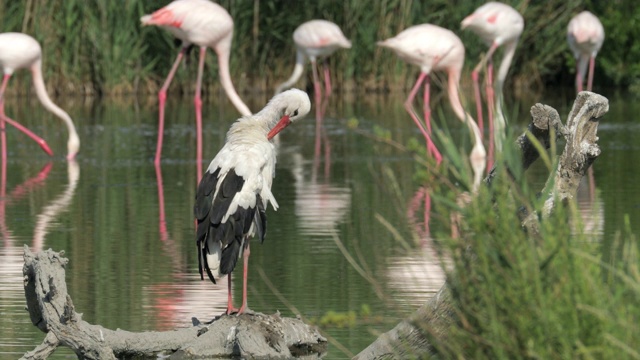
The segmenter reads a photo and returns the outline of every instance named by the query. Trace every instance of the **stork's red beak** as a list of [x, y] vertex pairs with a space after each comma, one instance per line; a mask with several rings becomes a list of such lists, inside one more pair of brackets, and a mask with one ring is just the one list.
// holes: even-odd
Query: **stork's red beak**
[[270, 140], [281, 131], [285, 128], [291, 123], [290, 119], [288, 115], [284, 115], [279, 121], [270, 131], [267, 136], [268, 140]]

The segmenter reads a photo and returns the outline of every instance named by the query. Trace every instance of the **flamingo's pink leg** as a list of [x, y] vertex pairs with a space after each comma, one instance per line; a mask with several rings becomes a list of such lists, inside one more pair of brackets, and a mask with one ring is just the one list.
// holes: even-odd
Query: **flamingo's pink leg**
[[435, 158], [437, 163], [440, 164], [442, 160], [442, 156], [436, 147], [433, 143], [431, 137], [429, 133], [422, 124], [415, 113], [413, 109], [412, 103], [423, 81], [428, 77], [428, 73], [421, 72], [416, 82], [404, 104], [406, 110], [410, 115], [415, 124], [416, 124], [426, 140], [429, 153], [432, 153]]
[[[486, 90], [488, 107], [489, 131], [489, 159], [493, 159], [495, 145], [494, 122], [493, 123], [494, 114], [495, 94], [493, 86], [493, 65], [492, 61], [489, 61], [487, 68]], [[487, 168], [487, 172], [490, 171], [492, 163]]]
[[478, 122], [478, 126], [480, 130], [481, 136], [483, 136], [484, 129], [483, 124], [483, 116], [482, 101], [480, 89], [479, 84], [479, 72], [475, 69], [472, 73], [472, 77], [474, 89], [474, 93], [476, 104], [477, 116]]
[[168, 239], [168, 235], [164, 202], [163, 181], [161, 168], [159, 164], [156, 164], [155, 167], [156, 176], [158, 193], [159, 213], [159, 230], [161, 241], [166, 242]]
[[[9, 79], [12, 76], [6, 73], [3, 77], [2, 85], [0, 87], [0, 128], [6, 141], [6, 137], [5, 130], [6, 130], [4, 122], [6, 122], [13, 126], [35, 141], [49, 156], [53, 156], [53, 152], [48, 145], [45, 140], [35, 134], [24, 126], [8, 117], [6, 115], [4, 111], [4, 95]], [[6, 142], [5, 143], [5, 147], [2, 153], [3, 162], [6, 162]]]
[[576, 62], [576, 75], [575, 82], [577, 93], [581, 92], [583, 89], [583, 75], [580, 70], [580, 62], [578, 59]]
[[317, 68], [317, 64], [315, 59], [311, 60], [313, 78], [314, 86], [314, 95], [316, 106], [316, 107], [320, 107], [322, 102], [322, 98], [321, 87], [319, 82], [319, 78]]
[[166, 94], [169, 86], [177, 70], [178, 66], [187, 50], [184, 46], [180, 51], [161, 89], [158, 94], [159, 104], [159, 113], [158, 136], [156, 154], [154, 162], [157, 166], [160, 162], [160, 158], [162, 150], [165, 112], [164, 114], [166, 99]]
[[595, 61], [595, 57], [591, 56], [590, 58], [589, 65], [589, 69], [587, 87], [587, 91], [592, 91], [592, 86], [594, 73]]
[[[476, 101], [476, 105], [478, 116], [478, 125], [482, 135], [483, 133], [483, 121], [482, 112], [481, 97], [479, 85], [479, 74], [481, 70], [491, 59], [494, 53], [499, 46], [494, 42], [490, 47], [488, 51], [481, 59], [472, 72], [472, 77], [474, 84], [474, 90]], [[487, 101], [489, 111], [491, 111], [493, 106], [492, 102]], [[489, 114], [489, 126], [492, 126], [491, 114]], [[487, 77], [493, 77], [491, 76], [487, 75]], [[489, 131], [491, 134], [491, 129]]]
[[325, 85], [325, 99], [328, 99], [332, 92], [332, 88], [331, 83], [329, 66], [328, 61], [325, 60], [323, 64], [324, 77]]
[[196, 138], [197, 136], [196, 145], [197, 171], [198, 182], [202, 176], [202, 149], [203, 145], [202, 124], [202, 111], [201, 88], [205, 57], [207, 48], [201, 46], [200, 51], [197, 79], [194, 102], [196, 114]]

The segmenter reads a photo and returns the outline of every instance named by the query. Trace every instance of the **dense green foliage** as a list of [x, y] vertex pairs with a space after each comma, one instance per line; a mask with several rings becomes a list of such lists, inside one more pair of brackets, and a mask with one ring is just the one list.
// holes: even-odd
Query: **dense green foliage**
[[[446, 186], [437, 191], [439, 207], [463, 214], [459, 223], [461, 238], [442, 231], [435, 235], [444, 264], [448, 264], [447, 281], [451, 294], [454, 323], [445, 337], [441, 336], [442, 329], [433, 329], [427, 324], [419, 324], [442, 359], [564, 359], [573, 358], [596, 359], [638, 359], [637, 344], [640, 334], [640, 310], [636, 305], [640, 292], [640, 259], [637, 239], [629, 230], [629, 218], [625, 219], [627, 226], [610, 244], [611, 251], [600, 249], [604, 245], [583, 231], [579, 209], [574, 202], [559, 208], [548, 218], [540, 221], [539, 233], [529, 233], [520, 225], [524, 210], [541, 212], [545, 198], [538, 195], [538, 190], [530, 186], [519, 164], [520, 157], [508, 150], [504, 156], [511, 170], [508, 174], [503, 164], [490, 189], [484, 187], [464, 208], [455, 200], [460, 194], [458, 187], [450, 187], [450, 195], [446, 197]], [[461, 157], [450, 151], [446, 156], [458, 164]], [[454, 166], [459, 169], [452, 173], [464, 173], [464, 167]]]
[[[470, 31], [460, 31], [460, 21], [484, 1], [423, 1], [401, 0], [373, 1], [343, 1], [225, 0], [220, 2], [235, 19], [235, 37], [231, 61], [232, 75], [240, 91], [271, 90], [276, 83], [289, 75], [295, 58], [291, 34], [300, 23], [315, 18], [323, 18], [336, 22], [354, 43], [352, 50], [339, 52], [329, 60], [337, 82], [345, 89], [378, 90], [395, 86], [408, 87], [414, 80], [416, 69], [403, 64], [390, 52], [377, 48], [374, 42], [392, 36], [410, 25], [428, 22], [451, 29], [461, 37], [467, 48], [467, 68], [477, 61], [487, 47]], [[49, 86], [66, 93], [95, 93], [154, 92], [168, 72], [178, 50], [171, 35], [162, 29], [141, 27], [139, 17], [164, 5], [169, 1], [50, 0], [45, 2], [36, 0], [14, 1], [2, 0], [0, 4], [0, 31], [19, 31], [31, 34], [44, 45], [46, 71]], [[511, 71], [511, 79], [518, 89], [541, 88], [546, 85], [572, 85], [573, 62], [566, 41], [566, 27], [570, 17], [583, 9], [591, 9], [602, 19], [607, 36], [597, 64], [596, 83], [627, 85], [636, 83], [640, 77], [640, 46], [633, 42], [640, 31], [637, 20], [640, 10], [633, 1], [553, 0], [544, 2], [506, 1], [524, 14], [526, 26]], [[191, 65], [189, 73], [180, 75], [173, 89], [190, 89], [195, 70]], [[217, 86], [216, 77], [207, 76], [205, 86]], [[215, 71], [216, 63], [209, 56], [210, 72]]]

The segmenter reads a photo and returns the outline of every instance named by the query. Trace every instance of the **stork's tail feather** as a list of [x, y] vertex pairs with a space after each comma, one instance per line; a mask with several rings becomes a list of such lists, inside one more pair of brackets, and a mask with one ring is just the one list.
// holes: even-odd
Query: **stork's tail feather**
[[220, 267], [220, 274], [228, 274], [232, 272], [239, 258], [241, 246], [241, 243], [238, 241], [232, 241], [222, 252], [221, 262]]
[[198, 269], [200, 274], [201, 280], [204, 280], [203, 263], [203, 251], [200, 242], [197, 243], [198, 255]]
[[[205, 246], [201, 248], [201, 249], [199, 257], [201, 259], [204, 266], [204, 270], [205, 270], [210, 280], [215, 284], [216, 284], [215, 276], [212, 273], [209, 266], [207, 259], [207, 247]], [[204, 280], [202, 272], [202, 267], [200, 268], [201, 280]]]

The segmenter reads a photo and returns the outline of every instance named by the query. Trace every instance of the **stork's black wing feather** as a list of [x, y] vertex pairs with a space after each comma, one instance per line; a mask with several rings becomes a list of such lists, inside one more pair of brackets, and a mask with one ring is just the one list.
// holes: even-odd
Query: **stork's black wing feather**
[[[222, 223], [236, 194], [242, 190], [245, 180], [242, 176], [237, 175], [233, 168], [228, 172], [218, 187], [218, 193], [214, 192], [219, 181], [220, 168], [212, 173], [207, 172], [203, 177], [197, 190], [194, 211], [197, 221], [196, 239], [199, 252], [199, 271], [203, 280], [205, 270], [211, 281], [215, 283], [215, 277], [211, 272], [205, 256], [210, 253], [208, 246], [218, 241], [222, 249], [222, 256], [220, 262], [220, 272], [225, 275], [232, 272], [236, 265], [241, 251], [247, 234], [251, 228], [252, 223], [256, 223], [261, 240], [264, 236], [264, 227], [266, 223], [262, 201], [259, 195], [256, 195], [256, 206], [249, 208], [240, 207]], [[265, 220], [257, 220], [260, 215]]]
[[257, 195], [256, 200], [256, 204], [257, 210], [255, 214], [254, 219], [255, 224], [256, 234], [263, 244], [266, 233], [267, 219], [265, 209], [260, 195]]
[[206, 172], [201, 180], [196, 193], [196, 202], [194, 208], [194, 214], [197, 220], [201, 221], [208, 215], [211, 208], [213, 194], [217, 184], [220, 167], [212, 173]]
[[230, 169], [225, 177], [215, 198], [211, 207], [212, 211], [210, 223], [215, 224], [220, 223], [227, 212], [232, 201], [237, 192], [241, 191], [245, 181], [243, 177], [237, 175], [234, 169]]
[[218, 168], [213, 173], [207, 172], [205, 174], [201, 180], [197, 190], [194, 208], [194, 214], [197, 221], [196, 238], [196, 242], [198, 250], [198, 267], [201, 278], [203, 280], [203, 270], [206, 269], [209, 276], [215, 284], [215, 281], [210, 273], [206, 259], [203, 259], [204, 248], [203, 244], [208, 232], [209, 226], [208, 216], [210, 212], [213, 196], [218, 180], [220, 169]]

